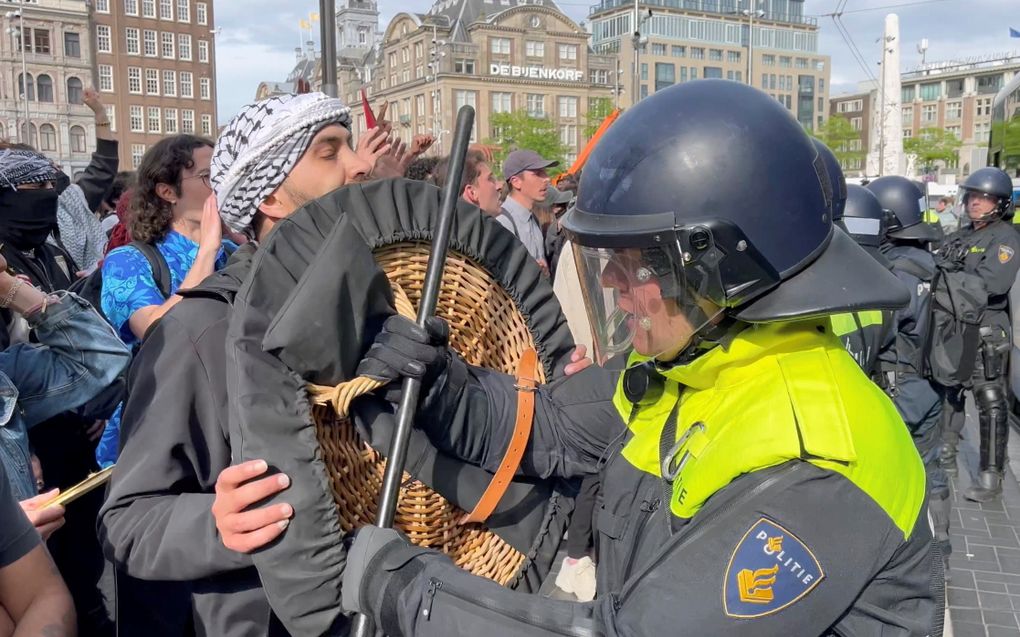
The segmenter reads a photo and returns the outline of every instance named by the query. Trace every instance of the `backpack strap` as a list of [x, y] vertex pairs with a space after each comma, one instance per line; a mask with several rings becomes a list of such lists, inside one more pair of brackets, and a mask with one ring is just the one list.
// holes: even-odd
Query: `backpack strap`
[[510, 222], [513, 228], [513, 232], [515, 236], [519, 239], [521, 239], [521, 235], [518, 227], [515, 221], [512, 216], [506, 210], [506, 209], [501, 207], [498, 217], [506, 217]]
[[165, 299], [169, 299], [171, 295], [171, 273], [168, 265], [164, 257], [155, 246], [149, 243], [140, 241], [133, 241], [129, 244], [140, 252], [146, 259], [150, 265], [157, 288]]

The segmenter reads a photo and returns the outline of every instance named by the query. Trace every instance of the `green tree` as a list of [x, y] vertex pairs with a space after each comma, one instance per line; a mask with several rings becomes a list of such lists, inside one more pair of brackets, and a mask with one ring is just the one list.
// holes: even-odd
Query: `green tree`
[[583, 136], [585, 143], [592, 138], [605, 118], [612, 113], [614, 107], [610, 98], [601, 97], [597, 98], [592, 98], [589, 102], [589, 107], [586, 115]]
[[486, 144], [497, 147], [493, 154], [494, 166], [501, 166], [503, 161], [511, 151], [519, 149], [532, 150], [546, 159], [560, 161], [560, 167], [549, 169], [550, 176], [557, 174], [565, 169], [563, 162], [568, 149], [561, 142], [559, 132], [554, 123], [549, 119], [530, 116], [524, 109], [508, 113], [493, 114], [490, 119], [493, 133], [492, 138], [485, 140]]
[[841, 164], [845, 166], [857, 160], [864, 160], [866, 152], [861, 145], [860, 132], [854, 129], [848, 119], [837, 116], [827, 118], [821, 129], [807, 131], [827, 145], [833, 152]]
[[916, 155], [920, 166], [927, 172], [932, 170], [936, 162], [941, 161], [948, 166], [955, 165], [958, 159], [958, 151], [962, 143], [955, 134], [940, 128], [929, 127], [921, 129], [916, 136], [904, 140], [904, 148], [905, 152]]

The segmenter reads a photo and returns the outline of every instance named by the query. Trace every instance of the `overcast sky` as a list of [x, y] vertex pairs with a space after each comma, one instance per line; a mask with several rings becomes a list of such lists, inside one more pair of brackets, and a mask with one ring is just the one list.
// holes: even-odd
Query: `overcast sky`
[[[920, 63], [921, 57], [916, 48], [923, 37], [929, 40], [926, 60], [934, 61], [997, 53], [1020, 52], [1020, 39], [1011, 39], [1007, 31], [1010, 26], [1020, 30], [1020, 0], [848, 0], [841, 19], [874, 73], [881, 53], [876, 39], [881, 38], [886, 13], [898, 13], [903, 45], [901, 49], [902, 70], [912, 69]], [[282, 81], [294, 65], [294, 49], [300, 41], [298, 21], [319, 8], [317, 0], [215, 0], [216, 25], [222, 29], [217, 38], [217, 70], [219, 119], [224, 123], [243, 105], [252, 100], [259, 82], [265, 80]], [[867, 76], [840, 35], [831, 17], [824, 17], [838, 7], [840, 0], [806, 0], [804, 13], [818, 16], [820, 28], [820, 52], [832, 56], [832, 93], [850, 92]], [[433, 0], [380, 0], [382, 30], [397, 10], [425, 12]], [[579, 0], [564, 0], [559, 6], [578, 22], [586, 17], [590, 3]], [[315, 24], [314, 37], [318, 43], [318, 28]]]

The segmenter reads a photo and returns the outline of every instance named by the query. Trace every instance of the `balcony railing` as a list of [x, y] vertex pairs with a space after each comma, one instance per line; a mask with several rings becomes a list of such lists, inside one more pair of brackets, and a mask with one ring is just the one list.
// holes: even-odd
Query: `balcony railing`
[[[661, 7], [680, 10], [689, 10], [721, 15], [732, 15], [741, 11], [746, 8], [746, 3], [738, 2], [731, 0], [641, 0], [642, 5], [653, 7]], [[813, 17], [791, 14], [782, 14], [767, 12], [762, 20], [813, 26], [817, 26], [817, 19]], [[626, 0], [601, 0], [601, 2], [590, 7], [589, 15], [593, 15], [619, 7], [633, 7], [633, 3]]]

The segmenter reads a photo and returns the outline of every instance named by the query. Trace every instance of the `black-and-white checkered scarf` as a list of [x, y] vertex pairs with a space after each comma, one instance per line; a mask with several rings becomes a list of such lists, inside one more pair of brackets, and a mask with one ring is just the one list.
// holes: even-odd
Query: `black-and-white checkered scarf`
[[211, 180], [223, 221], [234, 231], [251, 233], [251, 222], [260, 204], [281, 185], [300, 158], [309, 147], [314, 136], [326, 126], [336, 124], [350, 127], [350, 109], [339, 100], [320, 93], [277, 96], [245, 106], [224, 129], [217, 140], [211, 164]]
[[19, 185], [52, 181], [57, 177], [58, 171], [50, 160], [38, 152], [18, 149], [0, 150], [0, 188], [15, 188]]

